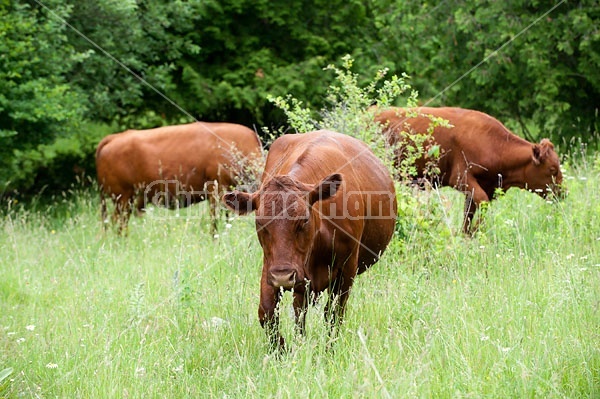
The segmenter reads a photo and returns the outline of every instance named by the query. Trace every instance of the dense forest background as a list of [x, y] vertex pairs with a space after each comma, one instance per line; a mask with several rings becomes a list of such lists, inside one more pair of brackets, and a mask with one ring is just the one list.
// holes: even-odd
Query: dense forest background
[[575, 143], [598, 143], [600, 84], [600, 7], [597, 0], [569, 1], [535, 1], [455, 0], [432, 2], [405, 0], [301, 0], [208, 0], [186, 1], [84, 0], [0, 1], [0, 196], [64, 189], [85, 176], [94, 175], [94, 148], [103, 135], [129, 128], [143, 128], [201, 120], [238, 122], [256, 128], [285, 129], [285, 116], [266, 97], [291, 95], [317, 111], [325, 106], [324, 93], [335, 76], [323, 68], [349, 54], [354, 60], [354, 70], [368, 82], [381, 68], [389, 68], [391, 74], [408, 74], [422, 104], [459, 106], [481, 110], [500, 119], [521, 136], [533, 141], [549, 136], [563, 151]]

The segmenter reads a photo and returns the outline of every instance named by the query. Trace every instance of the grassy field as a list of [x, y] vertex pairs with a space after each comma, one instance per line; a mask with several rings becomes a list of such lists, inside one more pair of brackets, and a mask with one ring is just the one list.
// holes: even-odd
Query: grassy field
[[215, 240], [209, 233], [205, 203], [177, 213], [158, 208], [132, 221], [128, 238], [101, 233], [96, 193], [84, 192], [56, 199], [56, 204], [33, 211], [12, 203], [0, 221], [0, 397], [117, 398], [251, 397], [310, 398], [415, 398], [600, 398], [600, 158], [565, 165], [569, 197], [555, 205], [527, 192], [511, 190], [488, 208], [483, 231], [470, 240], [459, 233], [463, 197], [451, 189], [418, 194], [420, 203], [425, 204], [419, 218], [404, 221], [404, 230], [391, 244], [381, 261], [357, 280], [349, 301], [347, 317], [332, 345], [322, 315], [324, 299], [309, 311], [306, 337], [294, 336], [289, 294], [284, 302], [282, 328], [291, 346], [291, 352], [278, 357], [269, 351], [265, 335], [257, 320], [261, 254], [251, 216], [231, 219]]

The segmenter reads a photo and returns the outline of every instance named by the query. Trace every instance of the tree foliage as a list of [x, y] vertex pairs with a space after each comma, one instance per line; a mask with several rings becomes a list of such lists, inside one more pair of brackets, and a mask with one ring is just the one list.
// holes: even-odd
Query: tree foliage
[[[6, 182], [14, 180], [23, 185], [31, 184], [34, 171], [45, 166], [48, 159], [40, 148], [51, 143], [56, 139], [67, 136], [79, 127], [87, 110], [87, 103], [85, 93], [67, 79], [68, 72], [85, 58], [86, 54], [78, 53], [68, 41], [65, 26], [39, 9], [27, 3], [3, 1], [0, 6], [0, 181]], [[70, 6], [64, 5], [59, 1], [49, 1], [48, 5], [53, 7], [58, 16], [70, 13]]]
[[598, 132], [598, 100], [600, 93], [600, 11], [596, 1], [510, 1], [506, 2], [459, 0], [439, 3], [436, 7], [416, 1], [379, 3], [378, 24], [382, 27], [378, 51], [397, 50], [390, 58], [408, 73], [418, 77], [414, 85], [420, 89], [422, 98], [427, 98], [435, 105], [455, 105], [482, 110], [508, 122], [509, 126], [531, 140], [541, 137], [551, 137], [556, 140], [582, 136], [589, 139], [592, 132]]
[[431, 3], [413, 0], [332, 0], [272, 1], [226, 0], [94, 0], [66, 1], [0, 0], [0, 193], [18, 189], [37, 193], [44, 185], [61, 189], [72, 181], [76, 170], [92, 173], [94, 145], [103, 135], [128, 128], [141, 128], [200, 120], [237, 122], [258, 128], [286, 126], [285, 114], [267, 99], [290, 94], [313, 112], [327, 105], [326, 91], [336, 76], [323, 69], [348, 54], [354, 61], [353, 70], [360, 76], [369, 77], [386, 68], [393, 75], [410, 74], [412, 86], [419, 90], [422, 104], [463, 106], [491, 113], [527, 139], [551, 137], [558, 145], [580, 136], [587, 142], [598, 130], [598, 99], [600, 95], [600, 9], [593, 0], [551, 2], [542, 0], [530, 1], [453, 0]]

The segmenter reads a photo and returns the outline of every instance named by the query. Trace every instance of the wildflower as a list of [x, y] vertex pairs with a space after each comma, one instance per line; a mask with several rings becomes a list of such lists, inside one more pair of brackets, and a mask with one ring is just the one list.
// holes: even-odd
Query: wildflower
[[47, 367], [45, 368], [54, 369], [58, 368], [58, 365], [55, 363], [49, 363], [45, 366]]
[[51, 230], [51, 234], [55, 234], [57, 232], [55, 230]]
[[183, 364], [180, 364], [180, 365], [174, 368], [173, 367], [173, 372], [176, 373], [182, 373], [184, 369], [184, 368]]
[[568, 260], [572, 259], [575, 255], [572, 253], [566, 256], [567, 261]]
[[214, 234], [213, 238], [218, 239], [219, 238], [219, 234]]
[[206, 320], [202, 323], [203, 327], [208, 328], [219, 328], [229, 323], [225, 320], [215, 316], [210, 319], [211, 320]]
[[29, 325], [25, 327], [26, 329], [26, 330], [30, 331], [34, 331], [35, 329], [35, 325]]
[[225, 225], [225, 228], [230, 229], [232, 226], [232, 224], [228, 223]]

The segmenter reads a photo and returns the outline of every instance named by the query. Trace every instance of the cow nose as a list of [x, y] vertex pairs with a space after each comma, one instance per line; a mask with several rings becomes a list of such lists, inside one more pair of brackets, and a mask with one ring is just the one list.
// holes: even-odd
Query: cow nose
[[269, 272], [270, 278], [270, 283], [273, 287], [278, 288], [290, 289], [294, 287], [296, 280], [297, 274], [295, 270], [287, 268], [274, 268]]
[[553, 200], [561, 200], [565, 199], [567, 195], [567, 191], [565, 187], [560, 184], [555, 184], [553, 185], [549, 185], [546, 190], [544, 194], [544, 198], [550, 197]]

